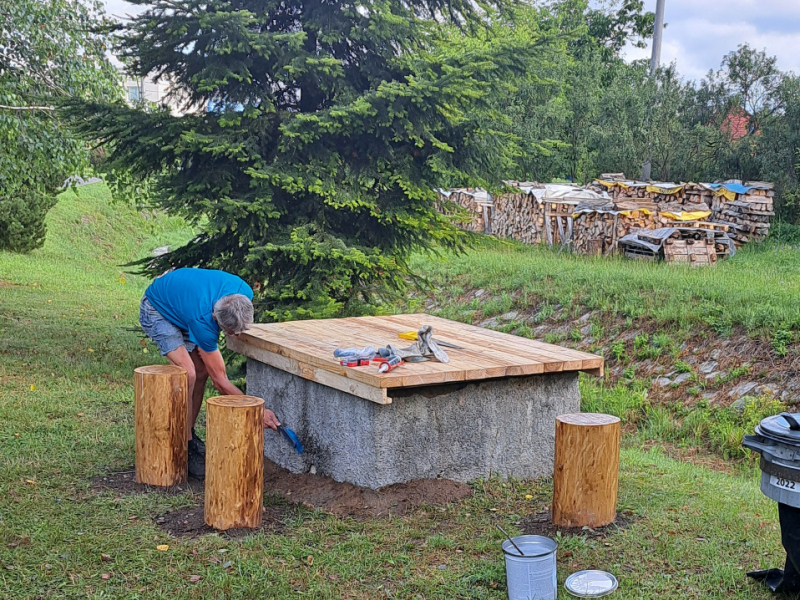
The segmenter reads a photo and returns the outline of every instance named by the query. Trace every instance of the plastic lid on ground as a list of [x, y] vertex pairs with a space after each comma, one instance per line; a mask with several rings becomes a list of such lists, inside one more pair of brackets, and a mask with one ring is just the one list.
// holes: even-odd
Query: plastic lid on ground
[[618, 582], [615, 576], [607, 572], [596, 570], [583, 570], [572, 574], [567, 579], [564, 586], [567, 591], [574, 596], [588, 598], [592, 598], [604, 596], [616, 590], [618, 586]]

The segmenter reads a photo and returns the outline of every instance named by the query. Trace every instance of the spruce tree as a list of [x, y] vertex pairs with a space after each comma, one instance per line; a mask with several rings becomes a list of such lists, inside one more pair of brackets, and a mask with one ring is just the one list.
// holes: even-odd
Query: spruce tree
[[463, 248], [464, 235], [437, 211], [436, 187], [452, 185], [497, 185], [487, 174], [500, 173], [517, 150], [512, 138], [495, 130], [490, 98], [495, 87], [512, 80], [535, 50], [533, 41], [465, 44], [463, 51], [443, 50], [436, 45], [445, 28], [457, 27], [465, 36], [479, 31], [506, 7], [505, 1], [435, 0], [159, 0], [135, 0], [152, 7], [131, 22], [121, 36], [122, 53], [133, 74], [170, 80], [188, 109], [181, 117], [164, 110], [147, 111], [118, 104], [72, 103], [66, 108], [80, 132], [106, 145], [113, 167], [128, 168], [139, 177], [156, 177], [160, 206], [197, 224], [203, 232], [192, 241], [144, 265], [154, 274], [179, 265], [219, 268], [239, 274], [256, 288], [262, 319], [282, 319], [366, 313], [392, 292], [401, 292], [413, 276], [407, 265], [412, 252]]

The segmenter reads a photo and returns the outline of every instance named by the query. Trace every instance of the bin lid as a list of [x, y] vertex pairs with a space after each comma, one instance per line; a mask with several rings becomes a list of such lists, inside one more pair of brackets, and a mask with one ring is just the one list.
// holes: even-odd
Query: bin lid
[[768, 417], [762, 420], [756, 430], [757, 434], [780, 441], [800, 446], [800, 415], [787, 413]]
[[610, 573], [599, 570], [583, 570], [572, 574], [567, 579], [564, 584], [565, 588], [571, 595], [586, 598], [594, 598], [604, 596], [609, 594], [618, 588], [618, 581], [615, 576]]

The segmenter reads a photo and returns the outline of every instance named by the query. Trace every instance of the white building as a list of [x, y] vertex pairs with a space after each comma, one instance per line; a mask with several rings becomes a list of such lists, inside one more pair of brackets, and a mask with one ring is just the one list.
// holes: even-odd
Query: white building
[[168, 106], [174, 115], [181, 115], [186, 112], [182, 107], [180, 102], [175, 97], [170, 95], [171, 87], [169, 83], [162, 80], [157, 83], [148, 77], [142, 78], [136, 78], [130, 77], [120, 66], [119, 70], [124, 92], [125, 100], [132, 105], [144, 101], [150, 103], [164, 105]]

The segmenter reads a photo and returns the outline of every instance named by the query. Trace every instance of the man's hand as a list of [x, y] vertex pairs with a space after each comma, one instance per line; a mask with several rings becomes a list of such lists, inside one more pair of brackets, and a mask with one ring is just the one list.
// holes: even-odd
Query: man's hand
[[275, 415], [271, 410], [265, 408], [264, 413], [264, 427], [272, 429], [277, 431], [277, 428], [280, 424]]

